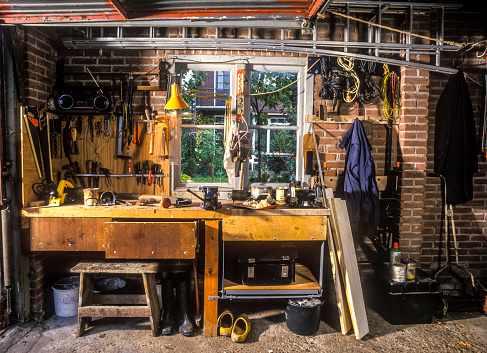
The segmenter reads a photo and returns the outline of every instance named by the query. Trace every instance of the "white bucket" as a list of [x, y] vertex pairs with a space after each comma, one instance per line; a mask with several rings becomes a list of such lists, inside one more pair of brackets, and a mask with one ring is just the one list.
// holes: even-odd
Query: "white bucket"
[[62, 317], [67, 317], [76, 316], [78, 312], [78, 304], [79, 294], [80, 278], [77, 276], [72, 276], [70, 277], [64, 278], [54, 283], [52, 287], [53, 291], [55, 312], [56, 315]]

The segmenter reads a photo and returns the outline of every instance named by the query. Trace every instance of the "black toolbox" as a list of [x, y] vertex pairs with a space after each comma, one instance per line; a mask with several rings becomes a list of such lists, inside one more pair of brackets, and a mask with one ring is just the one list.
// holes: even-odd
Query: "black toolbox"
[[434, 311], [435, 303], [439, 295], [439, 283], [434, 279], [428, 277], [421, 270], [416, 269], [416, 279], [403, 282], [394, 282], [388, 272], [381, 272], [377, 281], [380, 301], [378, 307], [381, 315], [391, 324], [414, 324], [431, 323]]
[[251, 286], [267, 285], [288, 285], [295, 281], [295, 261], [298, 255], [296, 247], [278, 247], [276, 248], [262, 248], [264, 249], [255, 248], [243, 252], [238, 255], [239, 269], [240, 276], [243, 284]]

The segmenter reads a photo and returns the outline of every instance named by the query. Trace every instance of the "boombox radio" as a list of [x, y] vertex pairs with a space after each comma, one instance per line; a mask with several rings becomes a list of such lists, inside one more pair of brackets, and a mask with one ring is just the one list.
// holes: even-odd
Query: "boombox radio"
[[110, 100], [107, 95], [99, 94], [75, 93], [68, 92], [70, 93], [62, 93], [55, 95], [49, 103], [51, 109], [54, 108], [53, 110], [70, 111], [84, 111], [105, 112], [110, 109]]

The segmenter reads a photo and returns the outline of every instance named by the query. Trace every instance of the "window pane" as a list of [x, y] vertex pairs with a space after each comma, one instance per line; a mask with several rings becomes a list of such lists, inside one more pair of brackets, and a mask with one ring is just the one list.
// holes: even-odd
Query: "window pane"
[[[219, 110], [221, 115], [223, 115], [225, 105], [225, 101], [221, 99], [214, 99], [210, 97], [225, 98], [218, 95], [214, 95], [211, 93], [215, 93], [228, 95], [230, 92], [230, 71], [206, 71], [184, 70], [181, 72], [182, 78], [182, 88], [183, 92], [182, 97], [188, 104], [192, 113], [197, 113], [202, 111]], [[191, 90], [197, 90], [205, 93], [188, 92]]]
[[[212, 183], [228, 183], [228, 178], [223, 166], [224, 145], [223, 140], [223, 129], [207, 129], [197, 128], [197, 125], [214, 125], [223, 126], [225, 113], [225, 100], [213, 99], [222, 97], [210, 93], [230, 94], [229, 83], [230, 71], [205, 71], [183, 70], [182, 74], [182, 98], [189, 104], [189, 110], [192, 114], [190, 118], [183, 118], [182, 123], [181, 154], [181, 182]], [[185, 125], [196, 125], [195, 127], [185, 129]], [[190, 90], [200, 91], [209, 93], [190, 92]]]
[[[257, 147], [252, 149], [252, 155], [249, 166], [249, 176], [250, 182], [258, 182], [285, 183], [290, 182], [296, 179], [296, 130], [291, 130], [251, 129], [252, 137], [252, 145]], [[261, 151], [259, 164], [259, 155], [256, 148], [259, 146], [258, 140], [260, 134], [260, 141]], [[259, 165], [260, 167], [261, 176], [259, 179]]]
[[223, 144], [223, 130], [211, 129], [194, 129], [182, 128], [181, 155], [181, 182], [212, 183], [224, 183], [228, 182], [228, 178], [223, 166], [224, 145]]
[[[250, 182], [289, 182], [296, 179], [296, 130], [285, 130], [284, 127], [297, 126], [297, 83], [293, 82], [297, 79], [297, 73], [289, 72], [272, 72], [252, 71], [251, 76], [251, 90], [253, 94], [277, 91], [269, 94], [251, 95], [251, 124], [263, 127], [258, 129], [252, 129], [252, 157], [250, 161]], [[284, 129], [266, 129], [265, 126], [282, 127]]]

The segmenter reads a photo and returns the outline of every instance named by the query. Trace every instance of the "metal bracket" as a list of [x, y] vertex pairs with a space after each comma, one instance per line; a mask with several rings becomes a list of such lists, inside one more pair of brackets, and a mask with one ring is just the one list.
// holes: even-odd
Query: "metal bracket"
[[218, 296], [210, 296], [209, 295], [208, 300], [212, 301], [213, 300], [218, 300], [221, 298]]

